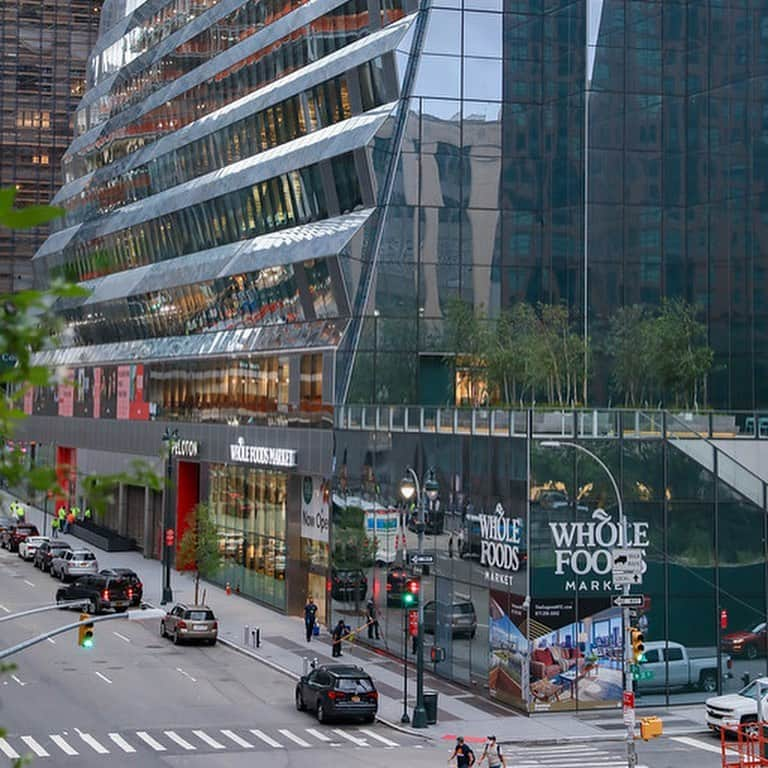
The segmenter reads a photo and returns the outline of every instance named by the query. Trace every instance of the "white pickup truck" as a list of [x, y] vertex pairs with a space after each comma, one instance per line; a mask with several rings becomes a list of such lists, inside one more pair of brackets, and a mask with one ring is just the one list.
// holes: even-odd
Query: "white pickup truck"
[[722, 728], [732, 727], [741, 724], [758, 721], [758, 703], [761, 697], [768, 694], [768, 676], [751, 681], [747, 686], [737, 693], [708, 698], [706, 702], [706, 723], [710, 729], [718, 731]]
[[680, 643], [659, 641], [645, 643], [645, 660], [640, 669], [654, 673], [651, 677], [638, 680], [635, 687], [639, 693], [656, 689], [669, 689], [695, 687], [709, 693], [717, 691], [719, 679], [723, 679], [729, 676], [728, 670], [730, 657], [725, 655], [721, 657], [722, 668], [718, 677], [717, 656], [689, 650]]

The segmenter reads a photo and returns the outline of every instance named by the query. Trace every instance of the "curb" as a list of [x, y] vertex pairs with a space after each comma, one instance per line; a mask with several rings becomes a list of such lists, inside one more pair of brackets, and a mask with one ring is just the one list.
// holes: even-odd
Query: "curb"
[[[543, 739], [529, 739], [515, 740], [502, 738], [498, 740], [499, 744], [511, 746], [523, 746], [530, 747], [564, 745], [597, 742], [623, 742], [627, 739], [625, 734], [591, 734], [584, 736], [566, 736]], [[686, 729], [676, 729], [672, 732], [662, 734], [661, 738], [668, 737], [699, 734], [699, 735], [710, 734], [709, 730], [699, 726]], [[641, 742], [639, 734], [635, 734], [634, 743]]]

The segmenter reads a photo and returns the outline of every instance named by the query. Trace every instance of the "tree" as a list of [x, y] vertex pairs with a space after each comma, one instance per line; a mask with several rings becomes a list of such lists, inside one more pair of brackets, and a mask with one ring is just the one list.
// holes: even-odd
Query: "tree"
[[177, 556], [177, 568], [195, 571], [195, 604], [198, 604], [200, 577], [209, 579], [215, 575], [221, 567], [223, 559], [219, 547], [219, 534], [217, 525], [209, 507], [206, 503], [198, 503], [193, 511], [193, 522], [191, 527], [186, 530], [180, 540]]
[[637, 406], [646, 401], [656, 386], [653, 362], [654, 352], [652, 325], [652, 316], [648, 309], [641, 305], [620, 307], [610, 319], [604, 352], [611, 359], [611, 383], [616, 392], [623, 396], [624, 406]]

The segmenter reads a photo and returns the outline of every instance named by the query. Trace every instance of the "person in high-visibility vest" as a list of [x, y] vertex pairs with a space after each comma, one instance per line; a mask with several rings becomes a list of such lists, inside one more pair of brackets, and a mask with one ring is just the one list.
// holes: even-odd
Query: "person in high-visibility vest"
[[23, 504], [17, 502], [16, 511], [16, 517], [18, 521], [23, 521], [25, 518], [25, 508]]
[[62, 533], [66, 533], [66, 509], [63, 505], [57, 510], [57, 515], [59, 523], [59, 529]]
[[86, 520], [90, 520], [92, 513], [90, 509], [91, 508], [86, 508], [84, 512], [84, 519]]
[[51, 521], [52, 537], [54, 538], [58, 538], [58, 536], [60, 521], [57, 516], [53, 516]]
[[75, 523], [76, 519], [73, 509], [71, 509], [67, 515], [66, 519], [67, 523], [66, 529], [67, 533]]

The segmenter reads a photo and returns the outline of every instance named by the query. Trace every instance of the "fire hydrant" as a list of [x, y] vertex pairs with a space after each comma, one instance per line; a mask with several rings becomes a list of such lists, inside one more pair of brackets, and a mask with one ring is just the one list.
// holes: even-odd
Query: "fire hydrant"
[[231, 595], [232, 591], [231, 586], [229, 582], [227, 582], [225, 588], [226, 595]]

